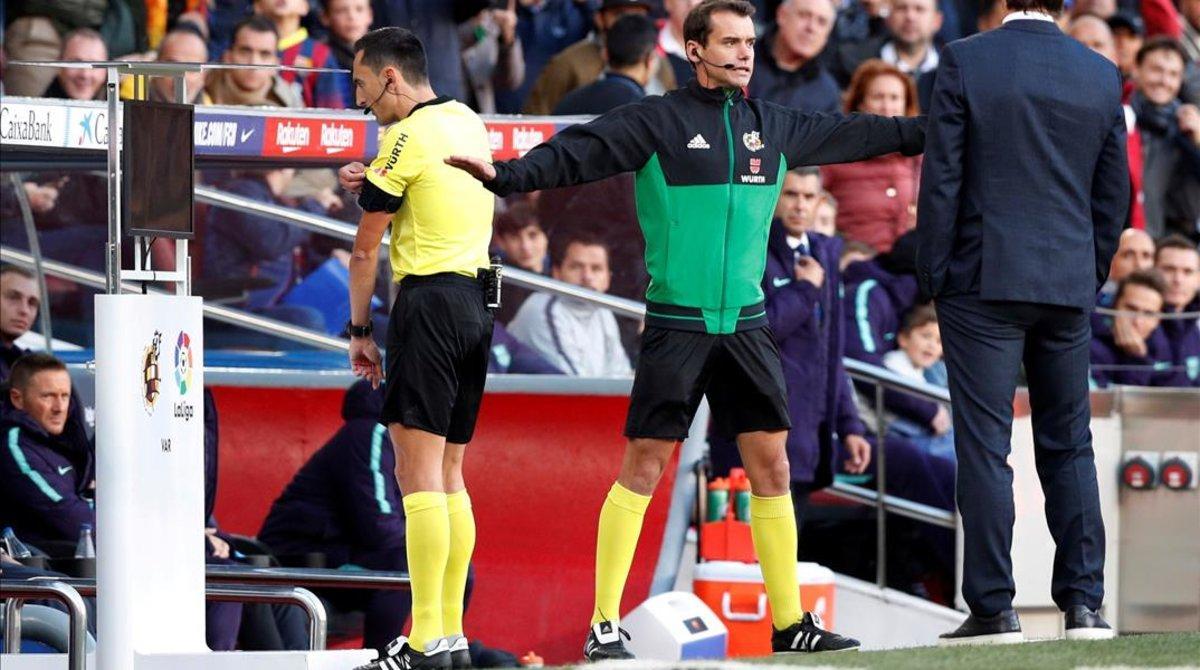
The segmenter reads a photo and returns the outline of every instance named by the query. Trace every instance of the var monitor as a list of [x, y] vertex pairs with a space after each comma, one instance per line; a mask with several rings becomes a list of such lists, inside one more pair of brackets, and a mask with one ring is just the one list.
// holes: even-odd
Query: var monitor
[[194, 111], [192, 105], [147, 101], [128, 101], [123, 104], [122, 171], [122, 216], [124, 234], [134, 236], [182, 238], [190, 239], [193, 235], [193, 133]]

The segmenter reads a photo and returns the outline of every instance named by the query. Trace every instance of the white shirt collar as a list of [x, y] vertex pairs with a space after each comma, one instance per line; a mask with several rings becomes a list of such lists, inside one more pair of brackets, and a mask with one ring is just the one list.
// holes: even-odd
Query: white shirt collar
[[803, 245], [811, 250], [811, 246], [809, 243], [809, 239], [805, 231], [800, 237], [796, 237], [789, 234], [786, 236], [786, 240], [789, 246], [793, 251]]
[[880, 59], [897, 67], [907, 74], [922, 74], [935, 70], [941, 61], [937, 49], [931, 44], [926, 51], [925, 57], [915, 70], [910, 68], [905, 62], [900, 59], [898, 52], [893, 42], [889, 41], [880, 48]]
[[686, 59], [684, 47], [674, 36], [671, 32], [670, 25], [666, 23], [660, 31], [658, 37], [658, 46], [667, 54], [674, 55]]
[[1053, 17], [1047, 13], [1035, 11], [1017, 11], [1008, 14], [1002, 21], [1003, 24], [1018, 20], [1030, 20], [1047, 21], [1053, 23], [1057, 23]]

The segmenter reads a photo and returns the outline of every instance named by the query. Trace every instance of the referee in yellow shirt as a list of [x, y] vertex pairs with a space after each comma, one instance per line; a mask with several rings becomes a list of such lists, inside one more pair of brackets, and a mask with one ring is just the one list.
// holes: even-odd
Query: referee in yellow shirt
[[[377, 158], [368, 166], [357, 163], [343, 167], [339, 174], [343, 186], [357, 193], [364, 213], [358, 227], [350, 268], [351, 324], [350, 360], [354, 373], [377, 384], [386, 378], [383, 415], [396, 451], [396, 474], [403, 498], [407, 527], [407, 554], [413, 602], [411, 631], [390, 644], [381, 658], [364, 668], [378, 669], [471, 667], [461, 616], [467, 572], [475, 541], [474, 521], [462, 474], [463, 453], [473, 434], [485, 382], [494, 319], [487, 305], [488, 247], [492, 235], [493, 195], [471, 176], [442, 162], [447, 155], [464, 154], [491, 160], [485, 124], [470, 108], [446, 96], [437, 97], [428, 82], [426, 54], [419, 39], [409, 30], [391, 27], [372, 31], [356, 42], [353, 78], [357, 105], [372, 112], [386, 129]], [[390, 263], [400, 290], [391, 313], [386, 339], [387, 373], [371, 333], [369, 301], [374, 288], [378, 248], [389, 223], [391, 227]]]

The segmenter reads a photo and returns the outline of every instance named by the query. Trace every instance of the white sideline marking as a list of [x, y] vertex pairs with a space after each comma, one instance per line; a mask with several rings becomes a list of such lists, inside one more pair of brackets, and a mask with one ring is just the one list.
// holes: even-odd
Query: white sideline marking
[[[603, 661], [589, 665], [596, 667], [626, 670], [779, 670], [782, 666], [732, 660], [716, 661], [674, 661], [636, 660], [621, 660]], [[847, 668], [843, 666], [836, 668], [832, 666], [804, 666], [805, 670], [866, 670], [861, 668]]]

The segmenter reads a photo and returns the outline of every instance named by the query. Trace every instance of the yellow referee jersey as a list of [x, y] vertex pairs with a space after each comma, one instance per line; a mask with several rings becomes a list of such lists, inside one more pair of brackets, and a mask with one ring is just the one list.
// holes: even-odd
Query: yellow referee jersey
[[494, 196], [466, 172], [445, 164], [443, 158], [458, 154], [474, 156], [490, 161], [491, 155], [486, 128], [476, 113], [461, 103], [444, 96], [417, 106], [407, 117], [385, 130], [378, 155], [366, 172], [366, 179], [389, 195], [403, 198], [402, 205], [392, 217], [390, 257], [394, 280], [398, 282], [407, 275], [427, 275], [448, 272], [474, 277], [478, 268], [489, 266], [488, 250], [492, 234]]

